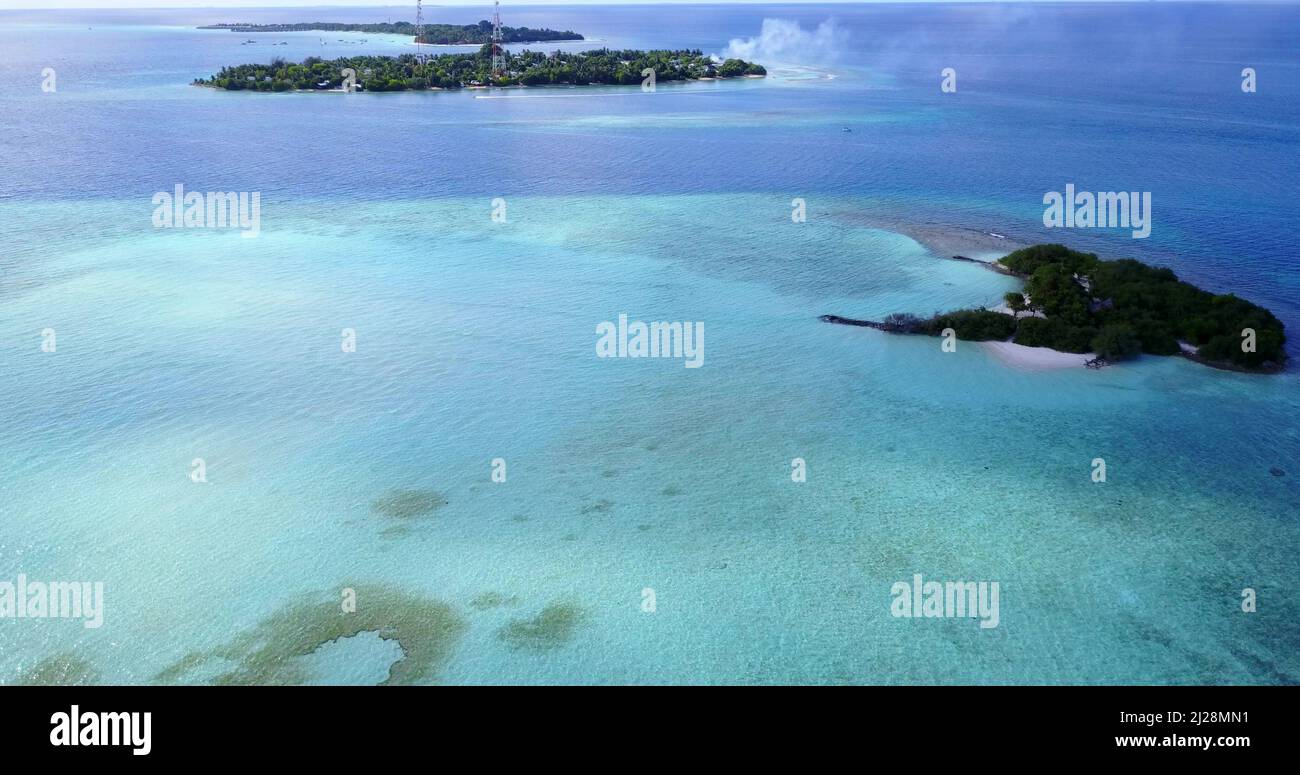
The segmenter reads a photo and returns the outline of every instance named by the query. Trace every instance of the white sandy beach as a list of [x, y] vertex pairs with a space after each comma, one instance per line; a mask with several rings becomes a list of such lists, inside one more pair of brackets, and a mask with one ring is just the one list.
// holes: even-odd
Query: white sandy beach
[[[896, 228], [926, 246], [938, 255], [950, 254], [988, 256], [990, 260], [1023, 246], [1005, 237], [963, 228], [927, 224], [919, 227], [914, 225], [907, 229]], [[1043, 347], [1030, 347], [1010, 342], [985, 341], [980, 343], [994, 358], [1012, 367], [1027, 371], [1046, 371], [1067, 368], [1084, 368], [1087, 361], [1095, 357], [1094, 353], [1067, 353]], [[1001, 300], [996, 306], [989, 308], [994, 312], [1022, 317], [1046, 317], [1041, 311], [1013, 313]]]
[[998, 342], [988, 341], [980, 343], [991, 355], [1006, 364], [1028, 371], [1040, 371], [1064, 368], [1080, 368], [1085, 366], [1087, 361], [1095, 357], [1094, 353], [1079, 354], [1062, 352], [1042, 347], [1029, 347], [1011, 342]]
[[1013, 315], [1019, 318], [1034, 317], [1044, 318], [1047, 316], [1040, 311], [1022, 311], [1015, 314], [1004, 302], [990, 308], [991, 311], [1009, 315]]

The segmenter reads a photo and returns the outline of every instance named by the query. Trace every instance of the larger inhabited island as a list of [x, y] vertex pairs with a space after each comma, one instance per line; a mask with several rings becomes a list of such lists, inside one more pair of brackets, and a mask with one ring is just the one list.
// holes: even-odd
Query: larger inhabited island
[[227, 89], [272, 92], [341, 90], [347, 69], [354, 71], [356, 89], [370, 92], [460, 88], [465, 86], [630, 85], [646, 83], [648, 70], [653, 70], [655, 82], [662, 82], [766, 75], [766, 70], [760, 65], [737, 59], [720, 61], [697, 50], [595, 50], [584, 52], [502, 52], [504, 64], [496, 74], [492, 68], [492, 46], [489, 42], [474, 53], [450, 53], [422, 58], [416, 55], [345, 57], [327, 61], [313, 56], [297, 64], [277, 57], [267, 64], [245, 64], [224, 68], [211, 78], [194, 80], [195, 85]]
[[1179, 280], [1171, 269], [1150, 266], [1132, 259], [1106, 260], [1054, 243], [1019, 249], [987, 265], [993, 269], [1025, 280], [1024, 291], [1005, 294], [1005, 310], [965, 309], [922, 318], [908, 313], [894, 313], [877, 322], [823, 314], [825, 322], [871, 327], [891, 333], [938, 336], [949, 329], [963, 341], [1007, 342], [1069, 353], [1095, 353], [1099, 363], [1125, 360], [1142, 354], [1183, 356], [1214, 367], [1238, 371], [1269, 373], [1283, 370], [1286, 360], [1284, 326], [1270, 311], [1232, 294], [1213, 294]]
[[[416, 24], [404, 21], [395, 23], [366, 23], [360, 24], [323, 22], [276, 24], [227, 23], [202, 26], [198, 29], [226, 30], [243, 33], [297, 32], [304, 31], [357, 32], [372, 34], [390, 34], [416, 36]], [[475, 25], [423, 24], [423, 32], [415, 42], [436, 45], [475, 45], [491, 42], [493, 26], [491, 22], [484, 20]], [[502, 43], [529, 43], [553, 41], [584, 41], [583, 35], [569, 31], [562, 32], [548, 29], [515, 28], [502, 26]]]

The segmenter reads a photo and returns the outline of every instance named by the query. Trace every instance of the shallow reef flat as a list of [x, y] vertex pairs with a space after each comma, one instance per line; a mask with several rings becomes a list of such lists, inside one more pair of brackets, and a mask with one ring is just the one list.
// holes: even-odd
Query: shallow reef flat
[[[403, 656], [391, 666], [383, 685], [419, 684], [436, 680], [469, 625], [449, 604], [386, 586], [365, 585], [355, 587], [356, 611], [345, 612], [336, 597], [323, 595], [289, 604], [224, 645], [208, 651], [192, 652], [158, 674], [155, 681], [162, 683], [208, 682], [220, 685], [287, 685], [307, 683], [311, 677], [299, 660], [336, 641], [369, 632], [398, 643]], [[210, 675], [215, 664], [217, 670], [203, 681], [205, 668]]]

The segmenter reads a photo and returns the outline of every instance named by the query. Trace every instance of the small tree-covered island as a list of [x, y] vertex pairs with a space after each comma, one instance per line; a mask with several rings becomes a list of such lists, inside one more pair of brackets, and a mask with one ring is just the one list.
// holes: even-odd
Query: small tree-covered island
[[197, 79], [194, 84], [231, 90], [248, 90], [269, 92], [341, 90], [346, 68], [356, 72], [356, 89], [374, 92], [456, 88], [482, 86], [608, 85], [636, 85], [645, 81], [644, 70], [654, 70], [656, 82], [767, 75], [764, 67], [738, 59], [719, 61], [696, 50], [657, 50], [647, 51], [602, 49], [585, 52], [502, 52], [505, 66], [495, 75], [492, 69], [492, 45], [486, 43], [477, 53], [449, 53], [422, 59], [412, 53], [395, 56], [361, 56], [324, 60], [312, 56], [300, 63], [291, 63], [277, 57], [268, 64], [247, 64], [224, 68], [209, 79]]
[[[379, 23], [359, 24], [316, 22], [306, 23], [270, 24], [228, 23], [202, 26], [198, 29], [228, 30], [241, 33], [262, 33], [316, 31], [341, 32], [361, 32], [371, 34], [389, 34], [417, 36], [416, 24], [404, 21], [395, 23]], [[491, 42], [493, 26], [487, 19], [473, 25], [425, 24], [417, 43], [438, 45], [475, 45]], [[569, 31], [562, 32], [548, 29], [515, 28], [502, 26], [501, 30], [503, 43], [528, 43], [552, 41], [584, 41], [583, 35]]]
[[865, 326], [893, 333], [939, 336], [949, 328], [963, 341], [1008, 341], [1031, 347], [1044, 347], [1067, 353], [1095, 353], [1099, 364], [1134, 358], [1141, 354], [1181, 355], [1213, 367], [1266, 374], [1283, 370], [1286, 359], [1284, 326], [1270, 311], [1231, 294], [1216, 295], [1179, 280], [1171, 269], [1153, 267], [1132, 259], [1101, 260], [1094, 254], [1078, 252], [1054, 243], [1019, 249], [988, 265], [992, 268], [1025, 280], [1024, 291], [1005, 294], [1003, 307], [1008, 310], [969, 309], [937, 314], [927, 319], [908, 313], [893, 313], [880, 322], [857, 320], [831, 315], [821, 316], [827, 322]]

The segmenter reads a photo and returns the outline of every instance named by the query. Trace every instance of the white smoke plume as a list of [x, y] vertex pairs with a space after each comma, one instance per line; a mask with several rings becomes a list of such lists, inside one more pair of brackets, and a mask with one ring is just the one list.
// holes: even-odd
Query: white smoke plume
[[732, 39], [724, 53], [723, 58], [736, 58], [763, 63], [787, 63], [802, 64], [830, 62], [837, 58], [848, 43], [848, 32], [838, 28], [833, 20], [829, 19], [821, 23], [812, 31], [805, 30], [796, 22], [781, 19], [765, 18], [762, 23], [759, 35], [755, 37]]

